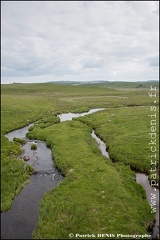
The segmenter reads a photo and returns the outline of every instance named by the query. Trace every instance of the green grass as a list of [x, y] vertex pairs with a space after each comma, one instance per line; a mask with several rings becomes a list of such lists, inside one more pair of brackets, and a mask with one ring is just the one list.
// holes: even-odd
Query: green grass
[[[2, 185], [1, 196], [1, 211], [8, 210], [11, 206], [12, 201], [14, 197], [21, 189], [28, 180], [33, 169], [27, 165], [25, 173], [23, 160], [18, 160], [17, 157], [21, 152], [20, 144], [16, 142], [11, 143], [3, 134], [25, 126], [35, 121], [35, 127], [30, 127], [30, 132], [28, 136], [46, 141], [47, 146], [52, 149], [52, 154], [56, 165], [66, 177], [55, 190], [46, 193], [40, 205], [38, 226], [34, 233], [34, 238], [53, 239], [53, 235], [56, 239], [67, 238], [70, 232], [77, 233], [107, 233], [111, 232], [136, 233], [145, 233], [148, 226], [152, 221], [154, 216], [150, 214], [150, 209], [145, 197], [145, 193], [141, 186], [135, 183], [135, 174], [130, 170], [130, 166], [144, 172], [148, 172], [149, 163], [146, 158], [148, 151], [148, 135], [150, 107], [153, 103], [153, 99], [148, 96], [149, 89], [134, 88], [130, 89], [110, 89], [103, 85], [89, 86], [69, 86], [50, 84], [10, 84], [1, 86], [1, 181]], [[68, 112], [82, 112], [94, 108], [103, 108], [104, 106], [107, 110], [70, 122], [60, 123], [56, 115], [57, 114]], [[102, 156], [95, 141], [91, 137], [90, 133], [93, 127], [96, 132], [104, 141], [109, 147], [109, 152], [112, 158], [119, 161], [117, 165], [113, 163]], [[124, 108], [129, 105], [132, 108]], [[111, 114], [117, 115], [112, 117]]]
[[31, 150], [36, 150], [37, 149], [37, 145], [36, 144], [32, 144], [31, 146]]
[[[148, 96], [149, 89], [140, 89], [132, 90], [134, 89], [122, 90], [111, 89], [95, 86], [69, 86], [50, 84], [12, 84], [6, 85], [2, 84], [1, 87], [1, 128], [2, 134], [9, 132], [18, 128], [23, 127], [49, 114], [53, 114], [72, 111], [73, 112], [79, 112], [86, 111], [92, 108], [106, 107], [107, 108], [114, 107], [118, 107], [140, 105], [149, 105], [149, 106], [153, 103], [153, 99]], [[158, 105], [158, 99], [156, 104]]]
[[18, 194], [23, 186], [29, 181], [29, 177], [32, 171], [32, 167], [27, 164], [26, 166], [26, 170], [24, 173], [24, 164], [22, 160], [15, 158], [21, 153], [21, 149], [19, 144], [15, 142], [9, 142], [9, 141], [6, 137], [2, 136], [1, 137], [1, 147], [2, 145], [1, 154], [1, 211], [7, 210], [10, 209], [14, 196]]
[[14, 137], [13, 140], [14, 141], [20, 143], [22, 145], [26, 144], [26, 140]]
[[[12, 201], [15, 195], [17, 195], [24, 186], [25, 184], [29, 182], [30, 176], [33, 170], [33, 168], [27, 164], [27, 167], [25, 173], [24, 170], [24, 162], [21, 160], [16, 158], [22, 153], [22, 150], [20, 146], [20, 144], [25, 144], [26, 141], [22, 139], [17, 138], [13, 138], [14, 142], [9, 142], [9, 141], [6, 137], [2, 135], [1, 138], [1, 180], [2, 184], [1, 195], [1, 211], [7, 210], [11, 207]], [[55, 116], [48, 113], [49, 114], [42, 118], [37, 122], [36, 121], [35, 126], [40, 126], [43, 128], [47, 127], [49, 123], [49, 125], [53, 125], [58, 122], [59, 122], [59, 118]], [[38, 145], [34, 144], [32, 145], [31, 146], [31, 150], [36, 150]], [[32, 129], [32, 127], [29, 128]]]
[[[105, 142], [109, 152], [110, 156], [113, 160], [113, 161], [117, 161], [125, 164], [131, 166], [132, 169], [149, 174], [151, 168], [151, 164], [149, 156], [152, 154], [149, 143], [151, 141], [149, 133], [151, 132], [151, 118], [147, 115], [151, 115], [150, 107], [132, 107], [128, 108], [109, 109], [90, 115], [80, 118], [76, 119], [91, 126], [95, 129], [96, 134]], [[157, 135], [156, 139], [157, 151], [157, 178], [158, 176], [158, 165], [159, 161], [158, 156], [159, 156], [158, 147], [159, 146], [158, 139], [159, 132], [158, 125], [158, 114], [159, 110], [157, 107], [157, 114], [156, 125], [157, 129], [156, 133]]]
[[114, 81], [107, 82], [103, 82], [95, 84], [94, 85], [94, 81], [92, 85], [103, 87], [119, 89], [129, 89], [127, 88], [134, 89], [142, 89], [146, 88], [149, 89], [151, 85], [157, 86], [156, 87], [158, 90], [159, 88], [159, 81], [155, 81], [157, 80], [153, 81], [146, 81], [148, 82], [143, 81], [133, 82], [117, 81], [113, 82]]
[[152, 80], [150, 81], [141, 81], [135, 82], [117, 81], [92, 81], [86, 82], [88, 81], [83, 82], [73, 81], [65, 81], [49, 82], [52, 84], [56, 84], [68, 85], [73, 86], [71, 85], [85, 86], [83, 85], [87, 86], [92, 87], [90, 86], [103, 87], [107, 88], [122, 89], [141, 88], [141, 89], [146, 88], [150, 89], [150, 85], [153, 85], [157, 87], [157, 89], [159, 88], [159, 84], [158, 80]]
[[82, 234], [85, 233], [93, 234], [104, 233], [117, 233], [122, 232], [126, 234], [132, 234], [136, 233], [143, 234], [148, 232], [146, 230], [154, 216], [150, 212], [150, 208], [146, 200], [145, 192], [142, 187], [135, 182], [135, 175], [129, 168], [121, 164], [114, 165], [110, 160], [102, 156], [96, 142], [91, 136], [91, 128], [77, 121], [70, 121], [51, 126], [44, 129], [37, 126], [29, 132], [28, 137], [47, 141], [47, 145], [51, 147], [55, 164], [62, 172], [66, 177], [56, 189], [46, 193], [40, 205], [39, 218], [38, 226], [34, 233], [34, 239], [45, 239], [59, 239], [67, 239], [70, 232], [75, 234], [78, 233]]

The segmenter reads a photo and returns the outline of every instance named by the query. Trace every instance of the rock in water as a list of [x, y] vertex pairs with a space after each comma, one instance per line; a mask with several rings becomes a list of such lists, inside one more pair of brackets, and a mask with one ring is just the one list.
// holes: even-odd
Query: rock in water
[[28, 161], [30, 159], [29, 156], [25, 156], [23, 157], [24, 161]]

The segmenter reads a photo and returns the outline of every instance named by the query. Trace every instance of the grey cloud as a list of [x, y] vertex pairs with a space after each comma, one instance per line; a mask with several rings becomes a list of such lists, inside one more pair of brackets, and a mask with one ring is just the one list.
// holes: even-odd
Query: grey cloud
[[[152, 56], [156, 56], [158, 49], [158, 16], [152, 12], [158, 8], [150, 1], [146, 2], [130, 1], [82, 1], [78, 2], [74, 1], [37, 1], [39, 2], [31, 1], [11, 1], [2, 1], [2, 75], [6, 77], [9, 76], [34, 76], [36, 77], [49, 75], [60, 79], [74, 78], [74, 80], [81, 78], [96, 78], [116, 80], [120, 78], [129, 78], [133, 68], [135, 73], [134, 78], [147, 78], [152, 74], [153, 78], [157, 78], [156, 59]], [[149, 65], [146, 70], [146, 63]]]
[[151, 66], [155, 67], [159, 66], [159, 58], [157, 57], [149, 57], [151, 58], [147, 58], [146, 61], [150, 67]]
[[83, 62], [83, 68], [102, 68], [104, 64], [104, 61], [102, 59], [98, 59], [90, 58], [92, 59], [88, 59], [88, 60]]

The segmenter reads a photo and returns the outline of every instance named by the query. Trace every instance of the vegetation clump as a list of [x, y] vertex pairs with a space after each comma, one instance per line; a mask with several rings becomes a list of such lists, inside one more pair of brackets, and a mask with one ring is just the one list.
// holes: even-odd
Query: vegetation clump
[[60, 122], [60, 120], [57, 116], [51, 115], [47, 115], [49, 116], [46, 116], [41, 119], [37, 122], [36, 121], [35, 126], [37, 126], [43, 129], [44, 128], [46, 128], [50, 126]]
[[31, 146], [31, 150], [36, 150], [37, 149], [37, 145], [36, 144], [32, 144]]
[[[22, 152], [19, 143], [15, 142], [10, 142], [3, 134], [25, 126], [30, 122], [35, 122], [34, 126], [30, 127], [27, 137], [46, 141], [47, 146], [52, 149], [52, 154], [55, 164], [65, 176], [60, 185], [53, 190], [47, 192], [41, 202], [39, 212], [39, 221], [33, 237], [37, 239], [60, 239], [68, 239], [70, 233], [104, 233], [142, 234], [147, 233], [147, 228], [153, 220], [154, 215], [150, 213], [150, 207], [147, 202], [144, 189], [135, 182], [135, 173], [129, 169], [131, 167], [143, 172], [148, 172], [150, 165], [146, 158], [148, 154], [148, 141], [149, 143], [147, 123], [150, 124], [148, 116], [150, 106], [153, 104], [153, 99], [148, 97], [149, 83], [136, 89], [137, 83], [124, 85], [121, 81], [117, 83], [83, 86], [68, 86], [53, 84], [2, 84], [1, 89], [1, 117], [2, 130], [1, 143], [1, 211], [8, 210], [11, 206], [13, 198], [23, 187], [28, 180], [32, 171], [28, 165], [24, 173], [24, 162], [16, 158]], [[68, 112], [81, 112], [94, 108], [108, 108], [104, 111], [95, 113], [89, 116], [62, 123], [56, 115]], [[91, 131], [93, 127], [97, 135], [100, 136], [109, 148], [109, 153], [112, 159], [118, 160], [116, 164], [102, 156], [95, 141], [91, 136]], [[159, 98], [154, 105], [158, 106]]]
[[[146, 116], [148, 116], [150, 112], [150, 107], [137, 107], [119, 108], [115, 109], [113, 108], [109, 109], [79, 118], [75, 119], [75, 121], [80, 121], [90, 126], [94, 129], [96, 133], [105, 143], [108, 148], [109, 154], [112, 159], [119, 162], [129, 166], [137, 171], [145, 173], [150, 175], [151, 163], [151, 159], [150, 162], [148, 157], [151, 153], [149, 145], [150, 141], [149, 130], [150, 132], [150, 118]], [[156, 140], [157, 146], [159, 145], [158, 140], [159, 130], [157, 126], [157, 131]], [[158, 151], [157, 147], [157, 179], [158, 177]], [[114, 116], [111, 121], [109, 121], [111, 116], [114, 114]], [[158, 127], [158, 118], [155, 123]], [[157, 112], [159, 111], [157, 107]]]
[[20, 191], [29, 180], [31, 174], [33, 170], [33, 168], [27, 164], [26, 166], [26, 170], [24, 173], [24, 163], [21, 159], [17, 159], [17, 156], [22, 153], [22, 152], [21, 148], [19, 144], [15, 142], [9, 142], [9, 141], [6, 137], [2, 136], [1, 139], [1, 143], [3, 147], [1, 151], [1, 203], [1, 211], [4, 211], [9, 210], [12, 204], [12, 201], [15, 195], [18, 195]]
[[[47, 141], [52, 150], [52, 155], [56, 166], [61, 170], [65, 177], [60, 185], [50, 192], [46, 193], [40, 205], [39, 218], [38, 225], [33, 236], [35, 239], [40, 238], [45, 238], [50, 239], [53, 235], [57, 239], [67, 239], [69, 232], [87, 231], [88, 228], [97, 235], [102, 228], [107, 231], [116, 233], [120, 232], [133, 234], [136, 228], [139, 234], [147, 233], [148, 224], [153, 221], [154, 216], [150, 212], [150, 207], [146, 199], [146, 195], [144, 189], [135, 182], [135, 173], [131, 171], [129, 166], [125, 166], [122, 164], [113, 164], [112, 161], [102, 156], [95, 140], [91, 136], [91, 127], [78, 121], [74, 121], [63, 122], [54, 126], [42, 129], [37, 126], [33, 130], [29, 132], [29, 137]], [[50, 228], [48, 228], [48, 220], [50, 223]], [[139, 222], [144, 222], [140, 226]]]
[[14, 137], [13, 140], [14, 141], [19, 143], [23, 145], [26, 144], [26, 140], [24, 139], [22, 139]]

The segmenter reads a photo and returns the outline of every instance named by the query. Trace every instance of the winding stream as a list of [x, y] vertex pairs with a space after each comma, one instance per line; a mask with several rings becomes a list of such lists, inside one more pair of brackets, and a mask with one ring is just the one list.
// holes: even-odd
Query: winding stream
[[[1, 239], [32, 239], [32, 233], [35, 228], [38, 221], [38, 210], [39, 204], [44, 194], [48, 191], [54, 188], [62, 181], [63, 177], [60, 173], [55, 167], [52, 158], [50, 149], [46, 147], [46, 143], [42, 141], [33, 140], [33, 141], [26, 138], [26, 134], [28, 131], [29, 127], [35, 125], [30, 123], [30, 125], [20, 129], [11, 132], [5, 135], [12, 142], [14, 137], [24, 139], [27, 141], [25, 145], [23, 145], [24, 153], [22, 153], [20, 157], [22, 160], [24, 156], [29, 157], [29, 161], [26, 162], [32, 166], [37, 174], [31, 174], [30, 181], [13, 200], [11, 209], [9, 211], [1, 213]], [[93, 113], [104, 109], [92, 109], [88, 112], [77, 114], [70, 113], [66, 114], [62, 114], [58, 116], [61, 121], [72, 120], [73, 117], [78, 117]], [[33, 143], [37, 145], [37, 150], [31, 150], [30, 148]], [[25, 164], [24, 166], [24, 172], [25, 170]]]
[[[28, 128], [34, 124], [30, 124], [30, 125], [21, 129], [6, 134], [6, 136], [11, 142], [15, 136], [19, 138], [24, 139], [28, 142], [23, 146], [24, 152], [20, 157], [29, 156], [30, 160], [26, 163], [33, 166], [37, 174], [32, 174], [30, 178], [30, 182], [22, 189], [18, 196], [15, 197], [12, 203], [12, 207], [9, 211], [1, 213], [1, 239], [32, 239], [32, 233], [35, 228], [38, 221], [38, 210], [39, 204], [44, 194], [48, 191], [54, 188], [62, 181], [63, 177], [57, 169], [56, 169], [52, 160], [51, 151], [48, 147], [47, 149], [45, 142], [41, 141], [32, 141], [26, 138], [25, 136], [28, 131]], [[33, 143], [37, 144], [37, 150], [31, 150], [30, 147]]]
[[[25, 137], [28, 130], [30, 126], [35, 124], [31, 124], [25, 127], [6, 134], [6, 136], [11, 142], [14, 137], [24, 139], [28, 142], [23, 146], [24, 153], [19, 157], [23, 159], [24, 156], [28, 156], [31, 159], [26, 163], [32, 165], [37, 174], [32, 174], [30, 178], [30, 182], [22, 189], [19, 195], [14, 198], [11, 209], [9, 211], [1, 213], [1, 239], [32, 239], [32, 233], [35, 228], [38, 221], [38, 210], [39, 204], [44, 194], [48, 191], [54, 188], [62, 181], [63, 177], [60, 173], [55, 167], [52, 158], [51, 154], [51, 150], [47, 148], [45, 142], [35, 140], [31, 141]], [[151, 193], [153, 193], [153, 188], [150, 186], [147, 175], [136, 173], [136, 181], [143, 186], [146, 191], [148, 201], [151, 205]], [[69, 120], [73, 118], [87, 115], [105, 109], [101, 108], [99, 109], [93, 109], [88, 112], [75, 114], [75, 113], [60, 114], [59, 117], [61, 122]], [[156, 226], [155, 224], [153, 235], [157, 236], [159, 232], [158, 225], [159, 227], [159, 202], [158, 200], [159, 192], [158, 188], [154, 193], [156, 193]], [[97, 137], [93, 130], [91, 136], [98, 142], [100, 148], [103, 155], [109, 158], [109, 154], [106, 150], [106, 145], [101, 139]], [[31, 150], [30, 147], [33, 143], [37, 144], [37, 150]]]
[[[136, 173], [136, 182], [142, 185], [146, 192], [147, 199], [151, 207], [152, 205], [155, 207], [156, 211], [156, 217], [155, 215], [156, 222], [153, 231], [152, 235], [152, 239], [156, 239], [156, 235], [157, 237], [159, 233], [159, 189], [157, 188], [153, 188], [149, 183], [148, 176], [144, 174], [140, 173]], [[93, 129], [91, 136], [96, 140], [103, 155], [109, 158], [109, 154], [106, 149], [108, 149], [107, 148], [104, 142], [95, 134], [94, 130]]]
[[156, 222], [153, 230], [152, 239], [155, 239], [156, 235], [157, 237], [159, 233], [159, 189], [154, 187], [150, 187], [152, 186], [149, 184], [148, 176], [144, 174], [140, 173], [137, 173], [136, 175], [136, 179], [137, 183], [141, 184], [145, 190], [146, 192], [147, 199], [151, 207], [152, 205], [156, 210], [156, 214], [155, 218]]
[[71, 121], [74, 117], [75, 118], [91, 114], [101, 110], [103, 110], [106, 108], [100, 108], [96, 109], [92, 109], [87, 112], [81, 113], [71, 113], [61, 114], [57, 116], [59, 117], [61, 122], [69, 120]]

